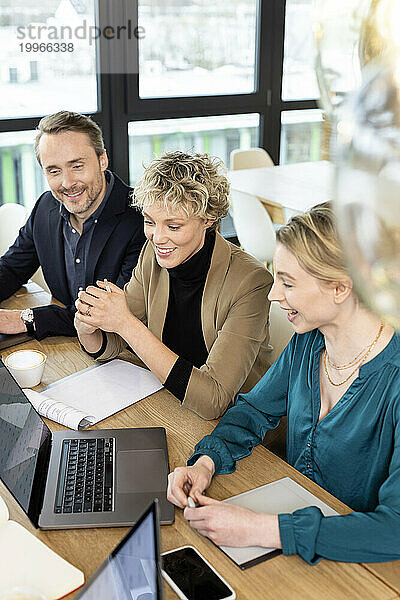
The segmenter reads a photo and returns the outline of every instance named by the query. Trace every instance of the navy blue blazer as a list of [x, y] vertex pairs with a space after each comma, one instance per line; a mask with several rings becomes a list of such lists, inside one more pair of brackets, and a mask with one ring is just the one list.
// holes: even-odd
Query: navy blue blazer
[[[17, 239], [0, 260], [0, 301], [9, 297], [23, 285], [35, 272], [41, 266], [47, 284], [53, 296], [66, 306], [49, 305], [34, 309], [36, 337], [40, 340], [48, 336], [57, 335], [76, 336], [76, 331], [73, 324], [75, 310], [74, 303], [77, 298], [72, 298], [68, 287], [64, 256], [62, 221], [59, 201], [54, 198], [50, 191], [46, 191], [38, 199], [26, 223], [20, 230]], [[86, 279], [88, 285], [105, 278], [122, 288], [130, 278], [145, 240], [143, 218], [138, 210], [129, 206], [129, 197], [132, 190], [114, 174], [114, 185], [108, 200], [98, 219], [91, 242], [87, 264]]]

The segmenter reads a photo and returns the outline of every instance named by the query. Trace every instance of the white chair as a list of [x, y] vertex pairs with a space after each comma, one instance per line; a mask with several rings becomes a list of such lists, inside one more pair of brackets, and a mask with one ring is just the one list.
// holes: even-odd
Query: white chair
[[27, 214], [25, 207], [19, 204], [12, 203], [8, 203], [0, 206], [0, 256], [2, 256], [14, 242], [18, 234], [20, 228], [26, 222]]
[[50, 290], [48, 287], [43, 275], [42, 269], [40, 266], [39, 269], [32, 275], [31, 280], [33, 281], [38, 285], [45, 291], [50, 294], [51, 294]]
[[[27, 217], [27, 212], [24, 206], [14, 203], [8, 203], [0, 206], [0, 257], [4, 254], [13, 243], [18, 235], [19, 229], [25, 224]], [[50, 292], [43, 276], [42, 270], [39, 266], [39, 268], [31, 279], [46, 291]]]
[[232, 215], [238, 239], [244, 251], [250, 254], [262, 262], [269, 264], [272, 260], [275, 246], [275, 231], [270, 216], [256, 196], [235, 190], [231, 190]]
[[[269, 154], [262, 148], [251, 148], [247, 150], [233, 150], [230, 155], [230, 169], [234, 170], [255, 168], [270, 167], [275, 166]], [[270, 216], [273, 221], [279, 224], [282, 224], [286, 222], [284, 218], [283, 209], [274, 205], [268, 205], [267, 209]]]
[[262, 148], [251, 148], [247, 150], [233, 150], [230, 155], [230, 169], [232, 170], [267, 167], [273, 167], [274, 164], [268, 152]]
[[270, 308], [270, 318], [269, 316], [270, 325], [269, 329], [270, 333], [270, 343], [273, 348], [269, 355], [271, 362], [275, 361], [289, 342], [294, 332], [292, 327], [287, 317], [287, 313], [285, 310], [281, 309], [278, 302], [272, 302]]

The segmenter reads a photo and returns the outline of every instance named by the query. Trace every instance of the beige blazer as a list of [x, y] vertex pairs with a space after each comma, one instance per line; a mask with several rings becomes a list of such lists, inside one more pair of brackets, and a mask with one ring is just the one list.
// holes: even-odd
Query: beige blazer
[[[204, 339], [209, 354], [206, 363], [199, 368], [193, 367], [184, 399], [183, 405], [206, 419], [213, 419], [222, 415], [233, 401], [237, 393], [249, 391], [262, 376], [269, 366], [268, 356], [269, 324], [269, 303], [267, 296], [272, 284], [272, 276], [260, 262], [226, 240], [217, 233], [211, 262], [204, 289], [201, 310], [201, 320]], [[130, 310], [137, 317], [161, 340], [169, 299], [169, 273], [158, 265], [152, 245], [146, 241], [130, 281], [124, 288]], [[107, 346], [100, 360], [107, 360], [118, 355], [128, 344], [115, 333], [107, 333]]]

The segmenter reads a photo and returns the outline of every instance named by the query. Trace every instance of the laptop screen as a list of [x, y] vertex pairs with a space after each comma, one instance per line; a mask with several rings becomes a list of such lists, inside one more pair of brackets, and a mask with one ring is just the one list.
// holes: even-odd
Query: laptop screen
[[[0, 478], [21, 506], [35, 523], [35, 519], [32, 515], [33, 505], [41, 504], [40, 492], [38, 492], [38, 478], [42, 479], [46, 474], [47, 449], [51, 438], [51, 432], [33, 408], [29, 401], [4, 365], [0, 359]], [[32, 498], [33, 488], [38, 497]]]
[[161, 600], [162, 596], [161, 571], [160, 565], [159, 540], [158, 502], [154, 501], [101, 566], [78, 595], [75, 600]]

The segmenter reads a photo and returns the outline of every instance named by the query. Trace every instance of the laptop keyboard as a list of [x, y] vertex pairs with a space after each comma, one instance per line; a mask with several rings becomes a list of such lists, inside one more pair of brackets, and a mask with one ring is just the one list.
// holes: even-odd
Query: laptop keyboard
[[98, 439], [69, 439], [63, 441], [59, 477], [54, 512], [59, 513], [105, 512], [113, 510], [113, 472], [115, 438], [100, 438]]

